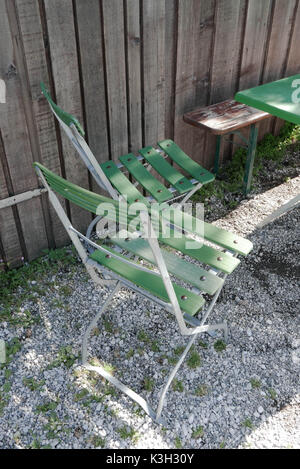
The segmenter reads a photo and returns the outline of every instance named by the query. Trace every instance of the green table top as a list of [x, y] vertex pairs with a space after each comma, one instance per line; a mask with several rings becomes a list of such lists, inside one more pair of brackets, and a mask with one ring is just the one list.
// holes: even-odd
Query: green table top
[[238, 92], [235, 96], [235, 100], [247, 105], [269, 113], [284, 120], [291, 122], [295, 124], [300, 124], [300, 74], [269, 83], [246, 90]]

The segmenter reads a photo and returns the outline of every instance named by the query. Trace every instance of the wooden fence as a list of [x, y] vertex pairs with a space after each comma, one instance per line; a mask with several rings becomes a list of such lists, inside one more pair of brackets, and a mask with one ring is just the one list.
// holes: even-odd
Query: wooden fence
[[[173, 138], [188, 154], [208, 168], [212, 165], [215, 141], [199, 130], [183, 123], [182, 114], [196, 106], [211, 104], [233, 96], [235, 91], [300, 72], [300, 11], [299, 0], [0, 0], [0, 78], [6, 83], [6, 103], [0, 104], [0, 249], [1, 265], [17, 266], [24, 260], [35, 259], [45, 248], [65, 245], [68, 238], [49, 204], [45, 193], [38, 190], [39, 184], [32, 167], [32, 161], [40, 161], [51, 170], [84, 187], [96, 190], [93, 182], [54, 121], [39, 86], [41, 79], [47, 84], [59, 105], [77, 117], [85, 127], [88, 141], [98, 160], [116, 159], [120, 155], [154, 143], [163, 138]], [[84, 230], [90, 218], [79, 209], [69, 206], [68, 211], [74, 225]], [[280, 121], [271, 119], [261, 125], [261, 134], [279, 129]]]

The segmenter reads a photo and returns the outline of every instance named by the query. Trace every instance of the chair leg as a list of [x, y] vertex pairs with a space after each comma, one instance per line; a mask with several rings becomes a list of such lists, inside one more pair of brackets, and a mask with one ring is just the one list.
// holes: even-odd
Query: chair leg
[[167, 382], [163, 388], [161, 394], [159, 401], [158, 407], [157, 408], [155, 421], [159, 422], [161, 415], [163, 407], [166, 394], [176, 374], [183, 362], [186, 356], [199, 334], [195, 334], [195, 335], [191, 337], [184, 351], [173, 369], [169, 375]]
[[108, 307], [110, 302], [115, 294], [119, 291], [119, 290], [121, 286], [119, 281], [111, 292], [101, 308], [95, 316], [89, 325], [84, 335], [82, 343], [82, 365], [85, 365], [87, 361], [87, 344], [89, 336], [93, 328], [95, 328], [98, 321], [100, 317]]
[[243, 191], [246, 196], [249, 192], [251, 187], [252, 175], [255, 157], [258, 131], [258, 125], [256, 124], [252, 124], [250, 129], [250, 133], [246, 162], [245, 171], [243, 185]]
[[149, 415], [151, 419], [157, 423], [165, 426], [167, 425], [165, 421], [161, 416], [167, 392], [177, 372], [184, 361], [188, 353], [198, 336], [202, 333], [217, 330], [224, 330], [225, 341], [227, 341], [228, 330], [226, 321], [219, 324], [211, 324], [204, 325], [204, 323], [208, 317], [214, 306], [220, 293], [221, 287], [216, 293], [207, 311], [199, 323], [199, 332], [192, 335], [189, 339], [188, 343], [176, 364], [169, 375], [168, 379], [161, 392], [156, 412], [155, 412], [146, 400], [130, 388], [125, 385], [106, 371], [103, 367], [90, 365], [87, 360], [87, 349], [88, 339], [92, 330], [96, 325], [100, 317], [108, 307], [113, 297], [119, 290], [122, 284], [119, 280], [116, 285], [107, 298], [101, 308], [90, 323], [84, 335], [82, 343], [82, 364], [87, 370], [96, 372], [141, 406], [145, 412]]
[[221, 135], [217, 135], [216, 147], [214, 163], [214, 171], [213, 171], [216, 176], [218, 174], [220, 157], [221, 149], [221, 143], [222, 137]]
[[[129, 397], [141, 406], [145, 412], [149, 415], [152, 420], [157, 421], [155, 412], [147, 402], [147, 401], [134, 391], [125, 385], [119, 380], [107, 372], [103, 367], [90, 365], [87, 360], [88, 355], [87, 350], [88, 339], [92, 330], [96, 325], [100, 317], [108, 307], [113, 297], [119, 290], [121, 286], [121, 282], [118, 282], [114, 289], [111, 292], [101, 308], [90, 323], [84, 335], [82, 343], [82, 366], [86, 369], [90, 371], [96, 372]], [[158, 423], [165, 424], [165, 423], [161, 418]]]
[[[158, 406], [156, 412], [156, 416], [155, 421], [159, 424], [166, 394], [177, 372], [184, 361], [187, 355], [198, 336], [202, 333], [200, 332], [195, 334], [190, 338], [186, 347], [176, 364], [169, 375], [168, 379], [165, 385], [162, 390], [160, 397]], [[225, 341], [227, 341], [228, 335], [228, 330], [226, 320], [222, 323], [213, 325], [202, 326], [206, 329], [202, 332], [206, 332], [223, 329], [224, 335]]]

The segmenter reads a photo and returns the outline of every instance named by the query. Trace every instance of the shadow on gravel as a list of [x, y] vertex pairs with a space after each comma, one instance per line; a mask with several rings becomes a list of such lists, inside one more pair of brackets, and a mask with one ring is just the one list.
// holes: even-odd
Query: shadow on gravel
[[[218, 313], [226, 314], [231, 330], [229, 341], [231, 352], [224, 359], [224, 372], [223, 377], [227, 391], [223, 396], [223, 419], [227, 421], [227, 429], [222, 424], [227, 447], [300, 447], [300, 437], [297, 433], [297, 425], [288, 424], [287, 414], [291, 423], [300, 413], [299, 403], [300, 387], [299, 379], [300, 365], [300, 321], [299, 312], [300, 296], [299, 281], [300, 277], [299, 260], [300, 236], [300, 207], [298, 206], [261, 229], [256, 229], [248, 238], [254, 243], [254, 250], [243, 262], [227, 283], [223, 297], [218, 306]], [[209, 442], [204, 440], [202, 448], [209, 446]], [[234, 368], [228, 371], [228, 366]]]
[[[93, 284], [79, 279], [84, 267], [79, 266], [75, 277], [64, 275], [71, 290], [63, 303], [57, 303], [61, 294], [55, 289], [29, 307], [41, 310], [42, 323], [31, 327], [31, 335], [27, 337], [24, 329], [20, 348], [7, 370], [0, 370], [0, 386], [3, 382], [3, 415], [0, 419], [0, 446], [8, 448], [44, 446], [70, 448], [104, 447], [109, 448], [191, 448], [292, 447], [300, 444], [294, 416], [300, 413], [297, 398], [300, 392], [299, 377], [300, 368], [299, 279], [299, 233], [300, 211], [299, 206], [262, 229], [257, 229], [249, 237], [254, 245], [254, 250], [228, 279], [210, 322], [228, 321], [230, 332], [227, 346], [216, 348], [216, 341], [224, 339], [220, 334], [215, 338], [202, 334], [195, 347], [193, 362], [188, 359], [179, 371], [169, 392], [163, 414], [169, 423], [168, 428], [158, 427], [128, 399], [100, 381], [93, 375], [78, 369], [81, 339], [86, 326], [96, 312], [107, 291], [101, 290], [96, 294]], [[185, 340], [179, 335], [173, 316], [135, 294], [123, 289], [114, 300], [105, 318], [92, 333], [90, 353], [101, 360], [125, 383], [130, 384], [152, 403], [156, 402], [163, 383]], [[272, 418], [277, 419], [270, 432], [266, 425]]]

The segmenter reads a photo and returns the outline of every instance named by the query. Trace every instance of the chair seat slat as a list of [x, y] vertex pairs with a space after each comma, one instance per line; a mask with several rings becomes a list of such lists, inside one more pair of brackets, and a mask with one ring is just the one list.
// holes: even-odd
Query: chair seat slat
[[[163, 249], [161, 249], [168, 271], [178, 278], [190, 284], [211, 295], [212, 295], [222, 286], [224, 281], [219, 277], [210, 273], [206, 270], [179, 257]], [[151, 249], [148, 242], [144, 239], [134, 237], [129, 233], [124, 230], [115, 237], [111, 238], [111, 242], [155, 265], [156, 263]]]
[[128, 154], [120, 157], [119, 159], [122, 163], [134, 177], [159, 203], [172, 199], [172, 193], [152, 175], [138, 159], [132, 154]]
[[[222, 252], [209, 246], [203, 244], [198, 241], [194, 240], [183, 235], [180, 239], [171, 234], [171, 236], [165, 237], [159, 235], [159, 241], [164, 244], [169, 246], [176, 250], [181, 252], [186, 255], [192, 258], [197, 260], [202, 263], [217, 269], [227, 274], [232, 273], [235, 268], [239, 265], [240, 261], [238, 258], [234, 257], [229, 254]], [[190, 242], [192, 242], [194, 247], [187, 247]]]
[[[111, 270], [141, 288], [142, 288], [166, 302], [169, 303], [169, 298], [162, 279], [157, 275], [139, 270], [127, 264], [120, 262], [116, 259], [108, 256], [104, 253], [96, 249], [90, 256], [90, 258]], [[184, 288], [179, 285], [173, 283], [174, 288], [179, 304], [183, 311], [192, 316], [193, 316], [201, 309], [205, 302], [204, 298], [200, 295], [197, 295]], [[120, 258], [125, 257], [119, 254], [117, 254]]]
[[113, 161], [108, 161], [100, 165], [104, 173], [111, 183], [120, 194], [127, 197], [127, 202], [130, 204], [136, 202], [143, 202], [147, 207], [149, 204], [149, 202], [127, 178], [117, 166]]
[[215, 243], [219, 246], [242, 255], [247, 255], [253, 249], [253, 244], [248, 240], [224, 229], [200, 220], [185, 212], [170, 208], [166, 208], [163, 212], [163, 217], [172, 224], [177, 225], [180, 223], [179, 228], [182, 228], [186, 231], [202, 237], [203, 235], [205, 240]]
[[196, 162], [183, 152], [183, 151], [176, 143], [169, 139], [158, 142], [159, 147], [179, 166], [185, 171], [193, 177], [203, 184], [206, 184], [213, 181], [215, 178], [215, 176]]
[[170, 184], [177, 189], [177, 190], [181, 195], [189, 191], [193, 190], [194, 187], [192, 183], [165, 160], [162, 155], [158, 152], [152, 147], [145, 147], [139, 151], [148, 163]]

